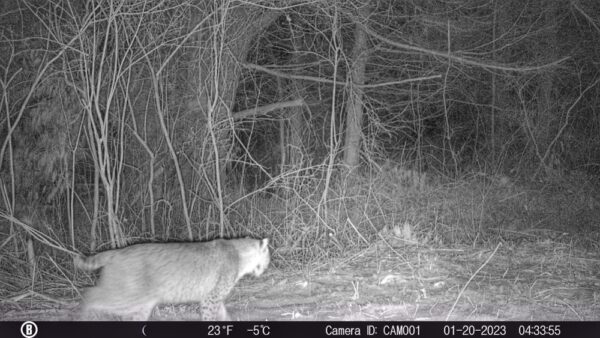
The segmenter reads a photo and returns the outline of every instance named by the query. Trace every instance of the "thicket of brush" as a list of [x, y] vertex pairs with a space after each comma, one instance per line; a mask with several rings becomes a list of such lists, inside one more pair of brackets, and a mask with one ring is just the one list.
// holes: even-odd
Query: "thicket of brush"
[[[358, 1], [242, 1], [3, 0], [0, 19], [0, 192], [0, 237], [1, 265], [9, 293], [24, 286], [19, 276], [31, 276], [36, 280], [69, 274], [71, 251], [98, 251], [142, 241], [193, 240], [243, 236], [270, 237], [275, 246], [275, 263], [284, 266], [340, 255], [394, 235], [410, 245], [484, 244], [504, 240], [527, 229], [586, 233], [579, 244], [598, 248], [598, 177], [600, 173], [599, 61], [600, 5], [595, 1], [398, 1], [388, 0]], [[346, 144], [350, 108], [358, 102], [363, 114], [360, 146]], [[361, 156], [358, 169], [349, 162], [353, 151]], [[361, 74], [354, 65], [366, 59]]]

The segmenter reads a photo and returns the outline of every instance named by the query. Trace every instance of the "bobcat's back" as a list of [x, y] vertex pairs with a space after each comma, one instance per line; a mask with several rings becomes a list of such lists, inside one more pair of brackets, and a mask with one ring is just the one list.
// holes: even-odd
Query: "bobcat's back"
[[259, 240], [243, 238], [230, 240], [217, 240], [201, 243], [154, 243], [133, 245], [125, 248], [106, 251], [90, 257], [75, 257], [75, 264], [79, 269], [94, 270], [102, 267], [101, 276], [96, 286], [86, 292], [82, 305], [85, 315], [104, 313], [139, 320], [148, 320], [155, 306], [162, 303], [200, 303], [204, 320], [224, 320], [228, 318], [223, 301], [240, 278], [247, 274], [260, 276], [269, 265], [270, 257], [268, 246], [268, 239]]

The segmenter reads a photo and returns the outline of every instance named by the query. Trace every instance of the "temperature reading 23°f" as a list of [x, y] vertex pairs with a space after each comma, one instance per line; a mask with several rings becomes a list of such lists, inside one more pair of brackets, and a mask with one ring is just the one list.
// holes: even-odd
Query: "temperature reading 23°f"
[[248, 329], [248, 332], [255, 336], [270, 336], [271, 331], [269, 325], [260, 324], [262, 325], [254, 325], [252, 328]]
[[228, 336], [232, 333], [233, 329], [233, 325], [208, 325], [208, 336]]

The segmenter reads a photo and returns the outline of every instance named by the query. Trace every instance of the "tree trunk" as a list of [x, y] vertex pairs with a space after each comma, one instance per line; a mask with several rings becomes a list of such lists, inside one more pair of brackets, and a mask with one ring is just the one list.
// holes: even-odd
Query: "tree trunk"
[[[537, 108], [535, 112], [535, 127], [534, 131], [536, 152], [540, 162], [534, 177], [535, 178], [539, 175], [542, 168], [544, 169], [547, 176], [553, 173], [553, 165], [558, 164], [541, 155], [547, 152], [547, 148], [551, 146], [551, 141], [553, 137], [553, 133], [557, 128], [557, 124], [560, 114], [556, 108], [556, 102], [557, 98], [555, 90], [555, 79], [551, 70], [540, 75], [539, 84], [539, 90], [537, 94]], [[559, 16], [560, 6], [560, 2], [556, 0], [545, 0], [540, 3], [540, 9], [544, 11], [543, 20], [543, 24], [547, 27], [545, 35], [542, 40], [543, 41], [542, 48], [544, 57], [555, 61], [558, 57], [557, 51], [558, 45], [558, 26], [557, 19]]]
[[[345, 136], [344, 163], [352, 170], [359, 165], [363, 122], [363, 98], [364, 94], [361, 87], [365, 82], [365, 72], [367, 60], [367, 35], [363, 28], [361, 23], [356, 23], [354, 44], [351, 57], [354, 62], [351, 69], [351, 76], [352, 84], [357, 86], [351, 86], [348, 101], [346, 108], [346, 125]], [[370, 11], [369, 6], [365, 5], [359, 9], [360, 17], [365, 19]]]
[[[188, 123], [183, 123], [185, 139], [199, 140], [201, 144], [191, 143], [196, 149], [190, 149], [191, 156], [202, 168], [185, 168], [187, 177], [197, 177], [198, 172], [203, 173], [205, 184], [211, 185], [205, 191], [210, 192], [211, 198], [219, 211], [220, 232], [222, 236], [228, 223], [224, 211], [226, 206], [222, 196], [226, 181], [225, 168], [233, 149], [233, 119], [231, 114], [241, 73], [240, 63], [244, 62], [252, 43], [261, 32], [277, 18], [279, 12], [254, 6], [238, 5], [232, 7], [230, 2], [220, 2], [214, 7], [209, 4], [199, 10], [194, 26], [199, 28], [195, 36], [197, 48], [196, 60], [197, 64], [196, 71], [189, 74], [190, 82], [195, 83], [196, 92], [187, 105], [189, 109], [189, 118], [183, 120], [192, 121], [192, 126], [200, 124], [199, 128], [189, 128]], [[202, 130], [202, 135], [195, 135], [198, 129]]]
[[[284, 165], [289, 165], [295, 169], [302, 165], [301, 160], [305, 160], [306, 148], [306, 142], [305, 137], [308, 126], [305, 119], [303, 106], [299, 106], [290, 108], [290, 115], [289, 122], [286, 134], [287, 136], [286, 152], [287, 163]], [[308, 60], [303, 52], [307, 47], [300, 32], [295, 32], [291, 26], [290, 28], [292, 35], [291, 41], [294, 49], [291, 61], [291, 65], [300, 65]], [[297, 79], [292, 79], [290, 83], [291, 90], [296, 98], [302, 98], [306, 96], [306, 92], [305, 88], [306, 84], [304, 81]]]

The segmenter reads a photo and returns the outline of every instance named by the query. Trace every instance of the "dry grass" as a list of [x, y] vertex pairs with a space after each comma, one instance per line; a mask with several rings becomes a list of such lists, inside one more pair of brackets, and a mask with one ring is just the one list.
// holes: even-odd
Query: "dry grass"
[[597, 320], [600, 307], [600, 260], [597, 255], [564, 243], [540, 239], [525, 245], [505, 245], [487, 248], [457, 245], [453, 249], [408, 244], [402, 239], [391, 236], [386, 240], [381, 239], [370, 247], [349, 257], [334, 259], [326, 265], [313, 265], [313, 269], [289, 275], [275, 286], [264, 290], [262, 306], [267, 308], [278, 306], [281, 312], [290, 315], [286, 319], [326, 320], [495, 320]]
[[[383, 306], [348, 314], [349, 318], [373, 317], [384, 319], [400, 315], [404, 318], [459, 319], [466, 317], [507, 319], [528, 316], [535, 318], [544, 306], [562, 306], [568, 313], [564, 318], [591, 319], [584, 306], [598, 306], [600, 285], [599, 231], [581, 220], [598, 218], [598, 210], [580, 202], [593, 199], [593, 195], [572, 197], [574, 187], [568, 190], [551, 189], [548, 184], [545, 190], [525, 188], [507, 178], [476, 175], [468, 179], [444, 183], [437, 179], [418, 176], [425, 181], [402, 178], [404, 170], [388, 164], [380, 170], [350, 182], [339, 179], [332, 185], [327, 209], [318, 199], [323, 195], [321, 182], [313, 180], [314, 189], [303, 188], [304, 195], [288, 190], [268, 196], [256, 194], [241, 203], [236, 217], [232, 217], [232, 230], [270, 236], [274, 242], [272, 279], [280, 285], [265, 293], [275, 293], [292, 283], [278, 274], [301, 276], [298, 292], [302, 292], [302, 285], [310, 285], [312, 295], [307, 304], [331, 304], [332, 308], [309, 308], [310, 318], [325, 318], [345, 302]], [[54, 308], [73, 303], [81, 286], [91, 284], [90, 276], [74, 273], [69, 255], [38, 243], [35, 278], [31, 281], [28, 263], [23, 260], [24, 254], [5, 242], [0, 268], [2, 309], [8, 310]], [[557, 203], [567, 200], [580, 208], [564, 215], [555, 211]], [[475, 304], [494, 304], [505, 309], [495, 314], [482, 307], [466, 313]], [[426, 315], [421, 311], [433, 306], [431, 314]], [[516, 313], [518, 303], [527, 313]], [[394, 308], [391, 303], [411, 307]], [[411, 308], [418, 303], [422, 308]]]

